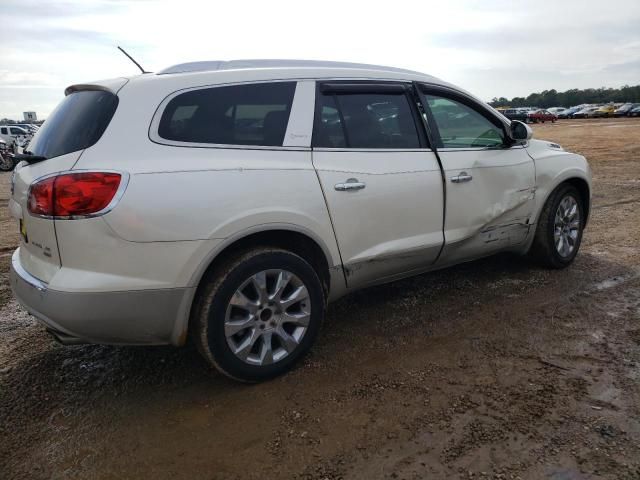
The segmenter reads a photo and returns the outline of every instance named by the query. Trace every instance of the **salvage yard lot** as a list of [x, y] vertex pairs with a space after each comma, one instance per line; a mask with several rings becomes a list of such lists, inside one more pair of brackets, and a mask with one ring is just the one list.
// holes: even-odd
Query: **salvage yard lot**
[[563, 271], [546, 271], [522, 258], [504, 255], [358, 292], [331, 306], [317, 345], [299, 368], [284, 377], [256, 386], [237, 385], [208, 369], [192, 349], [91, 346], [60, 347], [14, 302], [7, 283], [10, 254], [18, 242], [17, 225], [8, 218], [9, 174], [0, 174], [0, 478], [89, 478], [254, 479], [275, 478], [327, 479], [420, 478], [640, 479], [640, 119], [566, 120], [534, 126], [535, 135], [587, 156], [594, 172], [594, 204], [581, 251], [572, 267]]

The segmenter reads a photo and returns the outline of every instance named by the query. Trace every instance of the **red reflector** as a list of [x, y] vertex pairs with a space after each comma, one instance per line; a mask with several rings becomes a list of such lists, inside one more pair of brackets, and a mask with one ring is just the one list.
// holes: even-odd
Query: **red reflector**
[[95, 172], [80, 172], [63, 174], [45, 179], [32, 185], [29, 193], [28, 206], [29, 211], [34, 214], [56, 217], [85, 216], [97, 213], [107, 207], [115, 195], [121, 182], [121, 175], [117, 173]]

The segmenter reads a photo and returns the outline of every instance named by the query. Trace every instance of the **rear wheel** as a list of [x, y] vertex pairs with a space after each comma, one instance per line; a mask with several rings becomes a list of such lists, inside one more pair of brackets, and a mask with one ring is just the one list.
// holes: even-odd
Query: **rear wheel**
[[325, 312], [325, 299], [321, 282], [311, 265], [301, 257], [285, 250], [270, 248], [258, 248], [238, 254], [206, 277], [200, 291], [192, 319], [197, 347], [206, 360], [227, 376], [246, 382], [256, 382], [272, 378], [289, 370], [309, 350], [317, 335]]
[[534, 240], [530, 251], [530, 255], [545, 266], [558, 269], [566, 267], [572, 263], [578, 252], [581, 242], [584, 224], [584, 210], [580, 193], [575, 187], [569, 184], [563, 184], [556, 189], [547, 200], [539, 218]]

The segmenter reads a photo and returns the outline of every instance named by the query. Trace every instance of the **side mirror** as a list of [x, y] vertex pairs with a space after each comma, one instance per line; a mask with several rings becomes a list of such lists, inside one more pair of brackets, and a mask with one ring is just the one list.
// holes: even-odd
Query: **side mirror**
[[516, 120], [512, 120], [510, 126], [509, 135], [514, 143], [523, 143], [531, 139], [533, 135], [533, 131], [529, 126], [522, 122]]

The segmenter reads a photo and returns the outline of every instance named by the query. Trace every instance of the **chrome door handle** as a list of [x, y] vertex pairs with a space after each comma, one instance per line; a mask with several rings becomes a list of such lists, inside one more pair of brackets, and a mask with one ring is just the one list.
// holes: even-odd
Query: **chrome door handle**
[[471, 181], [473, 177], [465, 172], [461, 172], [459, 175], [451, 177], [451, 182], [456, 183], [462, 183]]
[[334, 185], [334, 189], [337, 191], [341, 191], [358, 190], [364, 189], [367, 185], [365, 183], [361, 182], [354, 178], [350, 178], [344, 183], [339, 183]]

